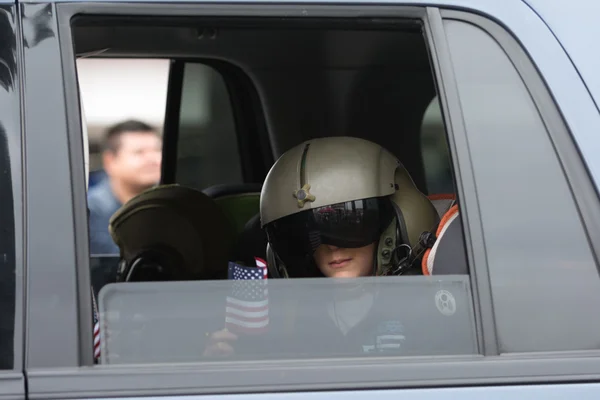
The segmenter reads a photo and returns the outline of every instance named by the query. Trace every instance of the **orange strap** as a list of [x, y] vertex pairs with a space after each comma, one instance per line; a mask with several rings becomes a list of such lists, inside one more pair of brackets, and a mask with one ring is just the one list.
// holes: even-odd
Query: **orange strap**
[[427, 196], [430, 201], [441, 200], [456, 200], [456, 195], [451, 193], [442, 193], [438, 194], [432, 194]]

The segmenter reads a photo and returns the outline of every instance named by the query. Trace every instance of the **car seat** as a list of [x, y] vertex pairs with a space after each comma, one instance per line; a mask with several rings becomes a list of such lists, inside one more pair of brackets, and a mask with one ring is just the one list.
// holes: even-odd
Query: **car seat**
[[469, 273], [468, 268], [462, 222], [459, 213], [459, 205], [453, 204], [450, 208], [443, 216], [435, 233], [436, 239], [432, 247], [426, 250], [422, 260], [422, 271], [423, 275], [441, 275], [456, 274], [463, 275]]
[[245, 225], [259, 210], [260, 193], [262, 188], [262, 184], [256, 183], [240, 183], [236, 184], [224, 184], [212, 186], [201, 191], [214, 200], [220, 207], [229, 220], [235, 232], [239, 234], [243, 231]]
[[227, 217], [232, 228], [235, 232], [236, 236], [232, 244], [233, 252], [233, 260], [246, 265], [254, 265], [254, 257], [259, 257], [264, 259], [266, 246], [266, 237], [260, 226], [259, 210], [260, 198], [260, 193], [262, 188], [262, 184], [252, 183], [240, 183], [236, 184], [224, 184], [212, 186], [203, 190], [203, 193], [209, 196], [216, 202]]

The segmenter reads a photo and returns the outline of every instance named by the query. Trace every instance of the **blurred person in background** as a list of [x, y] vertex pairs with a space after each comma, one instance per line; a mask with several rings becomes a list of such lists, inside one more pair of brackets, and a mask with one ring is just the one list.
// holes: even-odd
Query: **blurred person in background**
[[88, 191], [88, 198], [90, 237], [90, 254], [119, 254], [119, 249], [112, 239], [108, 231], [109, 219], [120, 207], [135, 196], [159, 183], [161, 174], [162, 141], [158, 132], [151, 126], [136, 120], [129, 120], [116, 124], [107, 130], [102, 157], [103, 167], [107, 176]]

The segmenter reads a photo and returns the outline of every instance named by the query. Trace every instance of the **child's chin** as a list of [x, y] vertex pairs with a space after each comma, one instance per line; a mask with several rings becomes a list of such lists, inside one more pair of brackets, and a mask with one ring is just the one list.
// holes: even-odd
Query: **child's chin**
[[329, 277], [336, 278], [354, 278], [358, 277], [358, 274], [354, 271], [342, 270], [338, 270], [340, 271], [332, 271], [332, 273]]

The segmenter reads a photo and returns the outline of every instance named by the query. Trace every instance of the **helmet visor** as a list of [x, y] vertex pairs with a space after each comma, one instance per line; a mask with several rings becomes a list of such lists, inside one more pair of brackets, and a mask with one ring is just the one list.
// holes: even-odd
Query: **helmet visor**
[[338, 203], [293, 214], [267, 224], [265, 228], [269, 242], [278, 256], [288, 266], [293, 265], [311, 258], [317, 248], [322, 244], [327, 244], [343, 248], [356, 248], [366, 246], [376, 241], [391, 222], [393, 217], [394, 211], [389, 199], [378, 197]]

